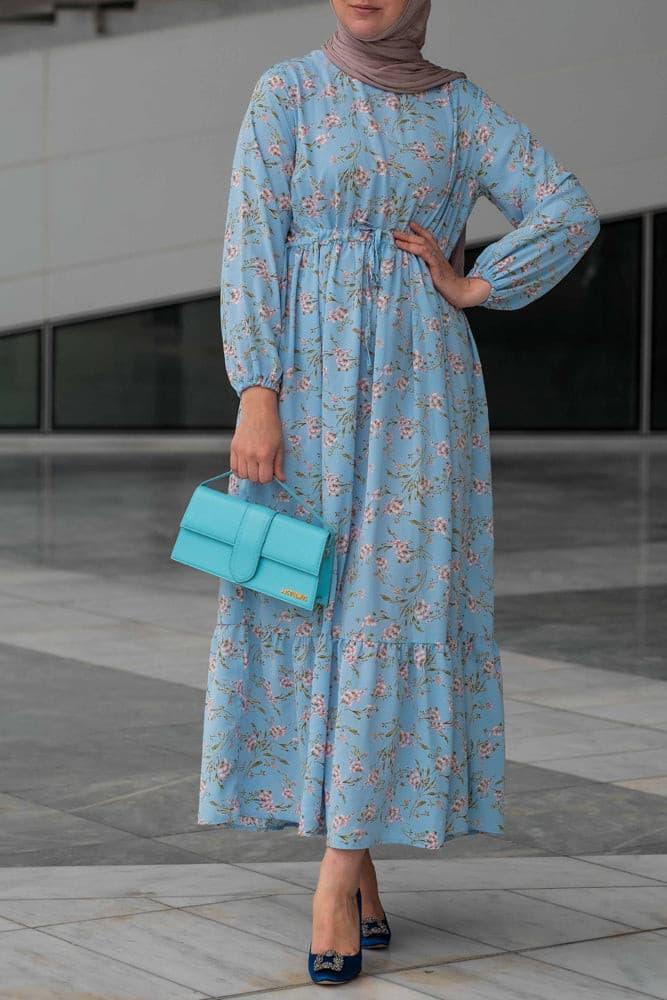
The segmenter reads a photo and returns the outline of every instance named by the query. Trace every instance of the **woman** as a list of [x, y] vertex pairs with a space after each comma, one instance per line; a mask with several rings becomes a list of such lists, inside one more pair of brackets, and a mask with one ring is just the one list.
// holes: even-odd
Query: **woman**
[[[322, 979], [348, 979], [353, 955], [360, 955], [356, 889], [360, 888], [363, 919], [384, 918], [369, 848], [378, 843], [402, 843], [434, 850], [458, 835], [503, 832], [504, 741], [501, 664], [493, 626], [493, 531], [488, 419], [481, 365], [465, 312], [469, 306], [516, 309], [546, 293], [574, 266], [599, 233], [599, 217], [584, 188], [528, 131], [464, 75], [427, 62], [422, 55], [429, 0], [373, 0], [372, 6], [331, 0], [338, 26], [323, 47], [269, 67], [257, 81], [238, 138], [231, 180], [221, 278], [221, 316], [226, 367], [241, 404], [231, 450], [230, 492], [304, 518], [311, 515], [272, 479], [287, 481], [336, 529], [336, 580], [327, 606], [310, 613], [221, 580], [218, 618], [212, 641], [206, 710], [199, 822], [267, 830], [295, 823], [302, 836], [325, 835], [327, 842], [313, 904], [312, 943]], [[514, 229], [483, 250], [467, 277], [462, 274], [463, 233], [474, 202], [483, 194], [511, 220]], [[388, 926], [379, 924], [363, 943], [387, 943]]]

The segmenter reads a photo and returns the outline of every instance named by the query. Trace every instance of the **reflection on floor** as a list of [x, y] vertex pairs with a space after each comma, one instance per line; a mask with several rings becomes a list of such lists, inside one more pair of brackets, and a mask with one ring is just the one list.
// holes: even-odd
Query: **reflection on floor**
[[[323, 840], [299, 838], [292, 830], [266, 834], [200, 828], [195, 821], [202, 710], [209, 641], [215, 615], [215, 580], [173, 564], [168, 557], [179, 517], [195, 483], [225, 467], [220, 452], [0, 455], [3, 500], [0, 510], [0, 746], [0, 966], [0, 1000], [29, 1000], [65, 996], [197, 998], [276, 990], [288, 1000], [314, 995], [305, 973], [309, 906]], [[388, 845], [375, 851], [395, 934], [391, 953], [367, 955], [363, 980], [346, 990], [360, 997], [522, 998], [667, 996], [667, 446], [622, 442], [596, 447], [503, 439], [493, 445], [496, 522], [496, 617], [504, 671], [508, 741], [506, 837], [461, 837], [435, 853]]]

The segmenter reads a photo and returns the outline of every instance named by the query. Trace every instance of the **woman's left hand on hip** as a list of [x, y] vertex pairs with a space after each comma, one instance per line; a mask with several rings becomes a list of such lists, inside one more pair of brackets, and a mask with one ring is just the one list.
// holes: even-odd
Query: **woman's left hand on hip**
[[423, 258], [429, 269], [434, 286], [447, 301], [456, 308], [462, 309], [481, 304], [490, 295], [491, 285], [485, 280], [477, 277], [469, 278], [458, 275], [443, 253], [436, 239], [430, 231], [413, 220], [408, 223], [412, 231], [394, 230], [394, 242], [398, 248], [415, 254]]

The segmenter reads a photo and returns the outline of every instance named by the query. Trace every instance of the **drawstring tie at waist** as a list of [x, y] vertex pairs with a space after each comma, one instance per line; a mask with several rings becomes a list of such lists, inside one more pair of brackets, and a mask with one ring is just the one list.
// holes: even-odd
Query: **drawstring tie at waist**
[[[368, 247], [371, 279], [374, 287], [371, 293], [372, 321], [374, 325], [376, 299], [381, 280], [382, 246], [383, 238], [391, 239], [391, 246], [395, 249], [395, 245], [393, 236], [394, 230], [380, 227], [359, 227], [354, 228], [323, 230], [312, 234], [292, 231], [287, 235], [286, 246], [298, 246], [306, 248], [315, 244], [360, 242]], [[372, 369], [372, 358], [368, 343], [367, 331], [363, 329], [363, 337], [369, 368]]]

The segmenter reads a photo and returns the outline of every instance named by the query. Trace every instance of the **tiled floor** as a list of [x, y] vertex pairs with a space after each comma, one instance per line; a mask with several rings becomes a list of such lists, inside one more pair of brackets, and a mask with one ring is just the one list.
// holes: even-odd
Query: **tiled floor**
[[[195, 483], [223, 467], [222, 452], [59, 453], [0, 454], [0, 674], [2, 678], [0, 732], [0, 1000], [174, 1000], [251, 994], [297, 1000], [319, 994], [306, 975], [310, 901], [324, 842], [287, 831], [264, 833], [200, 828], [195, 822], [203, 694], [215, 607], [215, 581], [168, 560], [178, 518]], [[363, 978], [346, 987], [346, 995], [391, 1000], [425, 995], [463, 1000], [667, 997], [667, 443], [604, 440], [600, 447], [566, 441], [499, 438], [494, 444], [494, 487], [496, 502], [496, 612], [504, 673], [508, 743], [506, 836], [458, 838], [436, 853], [389, 845], [374, 851], [395, 936], [390, 951], [365, 955]]]

